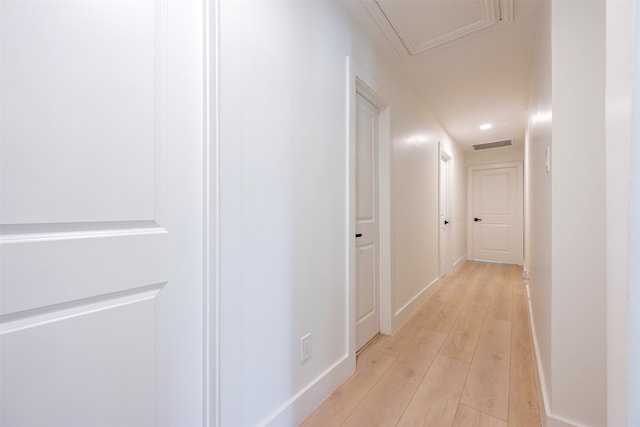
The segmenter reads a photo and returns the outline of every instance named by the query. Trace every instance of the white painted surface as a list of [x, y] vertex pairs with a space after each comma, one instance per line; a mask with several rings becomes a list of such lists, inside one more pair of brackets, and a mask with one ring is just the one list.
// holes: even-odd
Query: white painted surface
[[[391, 174], [390, 170], [391, 108], [386, 100], [386, 91], [359, 62], [350, 57], [347, 59], [349, 83], [347, 87], [349, 143], [349, 170], [348, 201], [350, 222], [349, 227], [350, 231], [355, 230], [356, 188], [355, 178], [356, 172], [356, 106], [357, 94], [363, 94], [378, 110], [378, 211], [379, 233], [379, 288], [380, 332], [389, 335], [392, 331], [392, 300], [391, 277], [391, 229], [390, 225], [391, 219], [390, 209], [391, 201], [390, 188]], [[355, 268], [350, 267], [349, 280], [349, 299], [355, 303], [355, 277]], [[349, 347], [351, 352], [355, 352], [355, 316], [353, 316], [353, 324], [350, 332]], [[349, 252], [350, 264], [355, 265], [355, 244], [350, 244], [355, 241], [350, 239]], [[356, 308], [350, 308], [350, 313], [355, 313]]]
[[[638, 30], [640, 26], [640, 9], [635, 4], [634, 17], [635, 34], [632, 38], [634, 45], [633, 69], [634, 73], [632, 79], [633, 87], [631, 157], [630, 166], [630, 175], [631, 179], [629, 205], [630, 203], [629, 252], [628, 326], [628, 395], [626, 400], [628, 411], [627, 425], [631, 426], [640, 424], [640, 408], [637, 404], [640, 398], [640, 342], [640, 266], [636, 261], [640, 255], [640, 216], [640, 193], [638, 185], [640, 181], [640, 121], [638, 115], [640, 108], [640, 89], [638, 85], [640, 78], [640, 69], [638, 65], [640, 61], [640, 44], [637, 39]], [[621, 371], [613, 371], [619, 375]], [[628, 41], [628, 32], [625, 38]]]
[[453, 272], [465, 262], [467, 253], [467, 169], [465, 166], [465, 153], [458, 145], [449, 140], [441, 142], [441, 150], [447, 153], [451, 158], [447, 161], [448, 173], [448, 214], [449, 222], [447, 231], [449, 247], [448, 249], [450, 262], [449, 271]]
[[412, 100], [410, 93], [404, 89], [395, 95], [391, 103], [393, 109], [392, 124], [395, 128], [392, 150], [392, 251], [392, 268], [394, 329], [407, 319], [422, 303], [439, 278], [439, 247], [438, 243], [439, 225], [439, 171], [440, 151], [438, 141], [441, 141], [442, 149], [452, 155], [451, 164], [452, 184], [451, 195], [452, 201], [450, 233], [454, 234], [451, 259], [459, 261], [465, 253], [465, 244], [459, 245], [460, 233], [464, 232], [466, 202], [459, 200], [461, 196], [464, 200], [466, 185], [463, 178], [460, 182], [460, 173], [464, 174], [464, 155], [439, 126], [434, 117], [424, 110], [420, 103]]
[[447, 217], [448, 213], [448, 172], [447, 161], [449, 156], [441, 152], [441, 156], [439, 170], [440, 175], [439, 178], [439, 273], [441, 278], [447, 275], [450, 262], [449, 260], [448, 249], [449, 245], [448, 238], [447, 227], [449, 222]]
[[[604, 3], [580, 2], [551, 2], [542, 21], [530, 107], [529, 145], [527, 151], [530, 228], [526, 259], [531, 275], [530, 285], [532, 313], [536, 332], [534, 337], [538, 351], [538, 365], [542, 381], [547, 424], [607, 425], [606, 336], [606, 261], [604, 84], [605, 24]], [[553, 166], [550, 174], [545, 170], [546, 149], [551, 146]]]
[[374, 105], [358, 93], [356, 103], [356, 132], [355, 173], [356, 177], [355, 238], [356, 263], [355, 267], [356, 281], [356, 349], [359, 349], [372, 339], [380, 330], [379, 243], [379, 154], [378, 119], [379, 111]]
[[[324, 399], [353, 371], [355, 361], [349, 343], [353, 300], [349, 298], [349, 250], [354, 234], [350, 228], [348, 160], [349, 135], [348, 86], [345, 58], [350, 56], [358, 77], [383, 97], [388, 104], [381, 112], [389, 118], [390, 197], [391, 203], [391, 328], [397, 328], [423, 300], [427, 287], [438, 279], [438, 140], [444, 141], [452, 157], [452, 174], [463, 189], [464, 157], [432, 115], [386, 64], [387, 59], [368, 41], [339, 5], [329, 2], [264, 1], [248, 2], [222, 1], [220, 13], [220, 73], [221, 90], [220, 157], [224, 159], [220, 175], [221, 231], [220, 273], [221, 321], [221, 425], [294, 425]], [[299, 361], [299, 338], [309, 332], [313, 335], [313, 356], [302, 366]], [[454, 214], [463, 228], [465, 206], [455, 195]], [[452, 259], [464, 256], [464, 245], [456, 246]], [[261, 348], [260, 359], [247, 349]]]
[[552, 2], [552, 93], [553, 113], [552, 226], [552, 328], [551, 343], [553, 355], [551, 369], [552, 407], [555, 414], [578, 423], [589, 425], [606, 425], [606, 253], [604, 88], [605, 20], [604, 2]]
[[[393, 34], [385, 34], [367, 7], [368, 2], [341, 0], [343, 7], [353, 15], [358, 23], [389, 55], [387, 62], [396, 68], [424, 104], [429, 106], [456, 142], [467, 147], [473, 144], [514, 138], [519, 146], [524, 145], [524, 130], [526, 126], [528, 94], [536, 37], [537, 18], [540, 5], [539, 1], [515, 1], [513, 9], [514, 21], [499, 28], [492, 28], [486, 32], [433, 49], [427, 54], [407, 60], [398, 54], [393, 44]], [[470, 28], [463, 24], [470, 9], [477, 8], [481, 2], [456, 2], [452, 3], [440, 1], [383, 1], [385, 8], [400, 14], [396, 30], [406, 34], [418, 45], [431, 39], [427, 34], [440, 33], [446, 40], [452, 28], [464, 32]], [[488, 132], [479, 132], [478, 126], [488, 121], [494, 122], [494, 128]], [[484, 19], [491, 15], [488, 9]], [[503, 14], [507, 10], [503, 3]]]
[[539, 114], [546, 116], [552, 111], [551, 80], [551, 1], [543, 2], [533, 77], [531, 87], [531, 94], [529, 107], [530, 115], [528, 132], [529, 136], [525, 156], [525, 178], [528, 203], [525, 214], [529, 229], [525, 231], [525, 257], [530, 277], [529, 281], [532, 327], [537, 356], [537, 369], [540, 379], [540, 387], [543, 398], [539, 403], [544, 404], [543, 415], [551, 410], [550, 404], [551, 394], [551, 305], [552, 292], [551, 271], [551, 183], [552, 175], [545, 172], [545, 151], [548, 146], [552, 146], [552, 120], [537, 121], [532, 118]]
[[522, 242], [522, 165], [505, 163], [489, 165], [469, 167], [470, 208], [469, 213], [470, 243], [472, 258], [476, 260], [518, 264], [521, 260]]
[[202, 45], [201, 4], [187, 0], [167, 2], [37, 2], [5, 1], [0, 8], [2, 31], [2, 90], [1, 241], [1, 393], [0, 424], [70, 426], [100, 425], [177, 426], [202, 424], [202, 293], [203, 289], [202, 230]]
[[[633, 64], [635, 41], [634, 21], [635, 9], [635, 1], [606, 1], [606, 122], [607, 262], [607, 425], [640, 425], [640, 415], [627, 419], [628, 409], [638, 411], [637, 404], [640, 394], [633, 396], [627, 392], [628, 376], [628, 364], [639, 359], [638, 353], [633, 358], [628, 358], [628, 326], [627, 301], [629, 290], [629, 190], [630, 174], [631, 142], [633, 83]], [[636, 321], [628, 325], [637, 325]]]
[[[220, 7], [220, 155], [223, 160], [220, 173], [221, 237], [220, 257], [221, 337], [221, 425], [293, 425], [324, 399], [354, 369], [348, 347], [348, 242], [353, 239], [353, 230], [348, 230], [347, 193], [347, 77], [345, 59], [349, 50], [349, 28], [341, 18], [341, 8], [329, 3], [262, 2], [222, 1]], [[299, 360], [299, 339], [307, 333], [314, 337], [313, 355], [303, 366]], [[260, 357], [251, 351], [246, 348], [260, 348]]]

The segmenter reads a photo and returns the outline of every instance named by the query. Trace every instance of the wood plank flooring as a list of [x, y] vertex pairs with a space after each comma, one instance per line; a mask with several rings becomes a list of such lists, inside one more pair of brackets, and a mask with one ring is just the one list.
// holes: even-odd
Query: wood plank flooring
[[443, 278], [440, 287], [406, 323], [392, 336], [380, 336], [358, 356], [356, 372], [302, 423], [302, 427], [362, 426], [507, 427], [537, 427], [541, 425], [538, 408], [525, 289], [519, 266], [472, 262], [468, 261], [457, 273]]

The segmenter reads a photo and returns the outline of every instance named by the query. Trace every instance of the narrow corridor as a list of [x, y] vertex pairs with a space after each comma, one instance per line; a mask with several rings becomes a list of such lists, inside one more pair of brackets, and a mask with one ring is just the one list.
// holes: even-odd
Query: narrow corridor
[[316, 426], [510, 426], [515, 427], [540, 426], [536, 386], [534, 377], [526, 293], [520, 266], [482, 263], [468, 261], [457, 273], [444, 278], [440, 287], [406, 323], [392, 336], [380, 336], [358, 356], [356, 372], [301, 424], [305, 427]]

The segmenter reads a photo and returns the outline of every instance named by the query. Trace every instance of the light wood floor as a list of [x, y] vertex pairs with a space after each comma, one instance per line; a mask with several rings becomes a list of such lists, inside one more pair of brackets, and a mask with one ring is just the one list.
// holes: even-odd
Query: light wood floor
[[440, 287], [406, 323], [392, 336], [380, 336], [358, 356], [356, 372], [301, 424], [305, 427], [318, 426], [396, 426], [517, 427], [540, 426], [536, 386], [534, 378], [528, 315], [521, 266], [466, 262], [458, 273], [444, 278]]

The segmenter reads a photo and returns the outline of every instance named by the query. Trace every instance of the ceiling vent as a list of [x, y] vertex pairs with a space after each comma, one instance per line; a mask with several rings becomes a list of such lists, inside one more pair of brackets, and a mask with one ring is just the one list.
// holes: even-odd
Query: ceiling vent
[[475, 151], [487, 149], [497, 148], [510, 146], [514, 145], [512, 139], [506, 139], [508, 140], [495, 141], [495, 142], [480, 144], [472, 145], [472, 146]]

